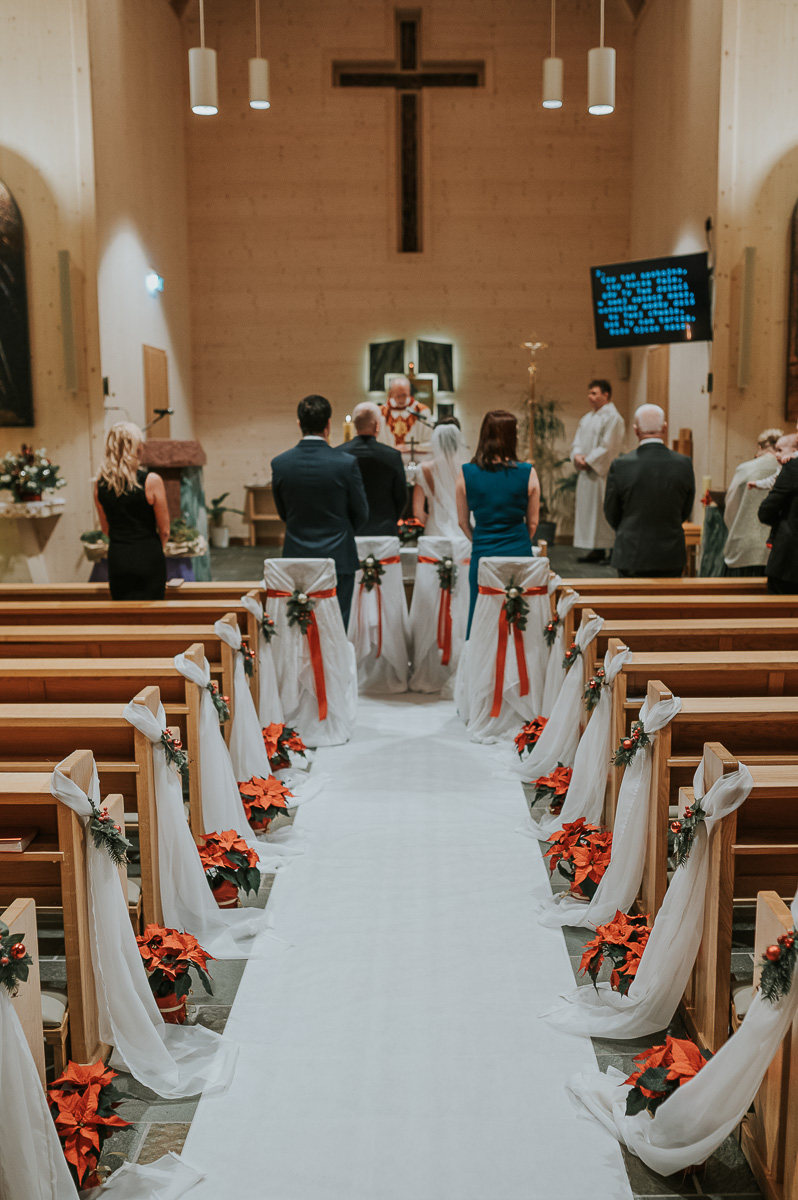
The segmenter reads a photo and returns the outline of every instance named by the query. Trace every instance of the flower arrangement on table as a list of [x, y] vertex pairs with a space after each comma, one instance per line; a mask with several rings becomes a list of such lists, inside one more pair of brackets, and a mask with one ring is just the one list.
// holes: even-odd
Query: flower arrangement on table
[[417, 540], [418, 536], [424, 532], [424, 525], [416, 517], [397, 521], [397, 531], [399, 539], [401, 545], [409, 545]]
[[129, 1128], [131, 1123], [116, 1115], [115, 1111], [123, 1097], [113, 1084], [118, 1074], [101, 1063], [80, 1065], [70, 1061], [66, 1069], [47, 1090], [47, 1100], [72, 1178], [79, 1190], [98, 1186], [102, 1183], [96, 1171], [103, 1144], [116, 1129]]
[[65, 486], [67, 482], [58, 475], [60, 468], [51, 462], [44, 448], [36, 450], [24, 443], [19, 454], [9, 452], [0, 459], [0, 490], [10, 490], [16, 502], [40, 501], [44, 492], [53, 492]]
[[300, 736], [294, 728], [281, 723], [272, 723], [262, 730], [263, 738], [270, 765], [272, 771], [290, 768], [292, 764], [290, 754], [295, 754], [306, 758], [306, 747]]
[[260, 872], [258, 866], [258, 855], [239, 835], [235, 829], [221, 832], [214, 832], [202, 835], [202, 844], [198, 846], [198, 851], [207, 880], [219, 907], [235, 907], [239, 904], [238, 891], [242, 890], [247, 894], [258, 891], [260, 884]]
[[618, 910], [610, 923], [597, 926], [595, 937], [584, 946], [579, 971], [589, 976], [595, 988], [600, 969], [606, 957], [612, 964], [611, 989], [625, 996], [635, 976], [650, 933], [647, 915], [628, 915]]
[[266, 832], [275, 817], [287, 812], [290, 803], [293, 799], [293, 795], [281, 781], [270, 775], [268, 779], [254, 776], [247, 781], [237, 783], [247, 818], [254, 831]]
[[691, 1040], [674, 1038], [668, 1035], [665, 1044], [653, 1047], [634, 1057], [638, 1069], [623, 1082], [632, 1086], [626, 1098], [626, 1114], [630, 1116], [646, 1110], [653, 1116], [657, 1109], [673, 1092], [693, 1078], [712, 1056], [709, 1051], [702, 1052]]
[[553, 874], [555, 867], [568, 882], [571, 894], [591, 900], [610, 862], [612, 841], [612, 831], [585, 822], [582, 816], [575, 821], [566, 824], [547, 840], [552, 844], [545, 856], [550, 858], [550, 869]]
[[173, 1024], [184, 1024], [186, 1019], [186, 999], [191, 990], [190, 969], [195, 971], [207, 993], [212, 994], [211, 978], [207, 970], [207, 961], [213, 957], [206, 952], [192, 935], [154, 924], [145, 927], [143, 934], [136, 938], [153, 996], [165, 1022]]
[[524, 754], [533, 750], [546, 726], [548, 719], [542, 716], [538, 716], [526, 723], [514, 740], [519, 758], [523, 758]]
[[23, 941], [15, 934], [11, 933], [7, 925], [0, 920], [0, 986], [4, 986], [11, 996], [16, 996], [20, 982], [26, 982], [33, 959], [27, 952]]
[[535, 790], [534, 803], [544, 800], [548, 802], [550, 814], [557, 815], [562, 810], [572, 778], [573, 768], [565, 766], [559, 762], [552, 772], [533, 781], [533, 786]]

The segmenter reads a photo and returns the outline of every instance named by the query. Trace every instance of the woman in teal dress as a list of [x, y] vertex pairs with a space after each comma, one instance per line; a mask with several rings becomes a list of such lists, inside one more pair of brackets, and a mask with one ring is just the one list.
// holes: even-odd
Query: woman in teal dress
[[[469, 635], [478, 593], [478, 568], [481, 557], [527, 557], [532, 555], [532, 542], [539, 519], [540, 486], [534, 466], [517, 461], [517, 417], [503, 409], [487, 412], [482, 423], [478, 446], [472, 462], [464, 465], [456, 490], [459, 525], [472, 544], [470, 571], [470, 604], [467, 636]], [[472, 513], [474, 518], [473, 531], [471, 524]]]

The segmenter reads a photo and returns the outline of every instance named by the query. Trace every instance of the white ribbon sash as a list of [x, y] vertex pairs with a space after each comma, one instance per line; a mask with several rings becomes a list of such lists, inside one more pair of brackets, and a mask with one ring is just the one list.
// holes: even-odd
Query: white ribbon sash
[[260, 624], [264, 614], [263, 604], [253, 596], [246, 594], [241, 597], [242, 604], [256, 619], [258, 623], [259, 687], [258, 718], [262, 729], [273, 723], [283, 723], [284, 719], [283, 710], [278, 687], [274, 657], [270, 642], [264, 635]]
[[234, 651], [234, 707], [229, 749], [235, 775], [238, 782], [243, 782], [255, 776], [267, 778], [270, 773], [268, 757], [263, 740], [261, 727], [247, 679], [241, 650], [242, 640], [240, 629], [220, 620], [215, 622], [214, 629], [218, 637]]
[[577, 592], [560, 597], [557, 603], [557, 613], [560, 622], [557, 627], [553, 644], [550, 650], [545, 679], [541, 715], [547, 716], [552, 713], [562, 687], [565, 681], [566, 675], [562, 665], [565, 651], [563, 622], [565, 617], [572, 609], [580, 598]]

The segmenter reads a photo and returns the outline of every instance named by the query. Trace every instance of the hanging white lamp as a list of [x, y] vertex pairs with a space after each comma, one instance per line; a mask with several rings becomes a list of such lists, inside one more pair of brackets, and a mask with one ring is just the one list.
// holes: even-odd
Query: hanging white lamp
[[543, 62], [543, 95], [542, 104], [544, 108], [553, 109], [562, 107], [563, 101], [563, 59], [555, 56], [555, 36], [556, 0], [551, 1], [551, 54]]
[[215, 115], [218, 111], [217, 65], [216, 51], [205, 46], [204, 0], [199, 0], [200, 30], [200, 47], [189, 48], [190, 103], [193, 112], [198, 115]]
[[269, 72], [269, 64], [267, 59], [261, 57], [261, 41], [260, 0], [255, 0], [256, 56], [249, 60], [249, 85], [250, 107], [257, 110], [270, 109]]
[[594, 115], [607, 115], [615, 110], [615, 49], [604, 46], [604, 18], [605, 0], [601, 0], [600, 35], [600, 45], [588, 51], [588, 111]]

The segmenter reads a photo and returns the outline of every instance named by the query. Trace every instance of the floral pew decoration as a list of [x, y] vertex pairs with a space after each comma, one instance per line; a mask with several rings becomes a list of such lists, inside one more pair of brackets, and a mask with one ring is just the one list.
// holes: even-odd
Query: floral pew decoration
[[585, 822], [582, 817], [576, 821], [567, 824], [549, 839], [552, 844], [545, 856], [550, 858], [549, 866], [552, 873], [556, 869], [568, 881], [570, 892], [574, 897], [591, 900], [609, 864], [613, 837], [611, 831]]
[[551, 714], [556, 703], [566, 675], [562, 665], [565, 650], [564, 637], [564, 619], [579, 600], [579, 594], [568, 587], [559, 598], [556, 605], [556, 614], [547, 624], [544, 629], [544, 638], [549, 651], [549, 657], [546, 672], [542, 707], [544, 713]]
[[293, 755], [305, 759], [307, 748], [299, 734], [295, 729], [283, 723], [271, 723], [261, 731], [269, 762], [271, 771], [286, 770], [291, 768], [295, 765]]
[[5, 989], [12, 998], [17, 994], [20, 983], [27, 981], [30, 967], [33, 961], [27, 951], [23, 941], [16, 935], [10, 932], [8, 926], [0, 920], [0, 987]]
[[536, 779], [533, 783], [534, 791], [534, 802], [547, 801], [549, 814], [557, 815], [561, 812], [567, 796], [573, 772], [572, 768], [563, 766], [562, 762], [558, 763], [556, 768], [549, 774]]
[[191, 934], [181, 933], [177, 930], [151, 924], [136, 938], [153, 996], [165, 1022], [169, 1024], [184, 1024], [186, 1020], [186, 1002], [191, 990], [191, 969], [195, 971], [206, 992], [212, 994], [211, 978], [207, 970], [207, 961], [212, 958]]
[[538, 716], [524, 724], [521, 730], [514, 739], [519, 759], [523, 759], [524, 755], [532, 752], [547, 724], [547, 717]]
[[584, 946], [579, 971], [589, 976], [595, 988], [600, 970], [605, 958], [612, 963], [610, 985], [613, 991], [626, 995], [633, 981], [650, 934], [647, 915], [628, 915], [618, 910], [612, 922], [598, 927], [594, 938]]
[[242, 641], [241, 632], [233, 616], [230, 614], [214, 623], [214, 630], [219, 639], [233, 652], [233, 685], [232, 689], [233, 707], [232, 725], [230, 729], [229, 752], [237, 782], [248, 779], [255, 775], [267, 775], [267, 757], [260, 736], [261, 726], [248, 681], [254, 674], [256, 656], [254, 651]]
[[660, 1105], [682, 1086], [695, 1077], [713, 1055], [707, 1050], [702, 1051], [689, 1039], [679, 1039], [668, 1035], [664, 1044], [653, 1047], [635, 1056], [636, 1069], [624, 1082], [630, 1089], [626, 1097], [625, 1110], [627, 1117], [645, 1111], [653, 1117]]
[[283, 711], [277, 681], [273, 652], [271, 644], [273, 638], [278, 636], [274, 621], [271, 616], [264, 611], [263, 605], [258, 595], [254, 593], [249, 593], [241, 597], [242, 604], [255, 619], [258, 630], [257, 634], [259, 670], [257, 712], [259, 721], [262, 726], [271, 721], [279, 721], [283, 719]]
[[287, 814], [289, 806], [293, 802], [293, 797], [287, 786], [271, 774], [268, 778], [254, 777], [238, 785], [246, 815], [253, 830], [264, 833], [268, 832], [272, 821], [277, 816]]
[[117, 1115], [115, 1110], [124, 1098], [113, 1083], [118, 1074], [101, 1063], [80, 1065], [70, 1061], [64, 1073], [56, 1079], [47, 1091], [47, 1100], [73, 1181], [79, 1190], [101, 1186], [102, 1180], [96, 1171], [104, 1142], [117, 1130], [129, 1128], [131, 1124]]
[[237, 907], [240, 903], [238, 893], [242, 889], [245, 894], [258, 893], [261, 875], [257, 855], [238, 834], [236, 830], [202, 834], [202, 844], [198, 848], [200, 857], [207, 880], [219, 907]]

